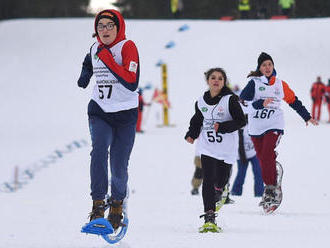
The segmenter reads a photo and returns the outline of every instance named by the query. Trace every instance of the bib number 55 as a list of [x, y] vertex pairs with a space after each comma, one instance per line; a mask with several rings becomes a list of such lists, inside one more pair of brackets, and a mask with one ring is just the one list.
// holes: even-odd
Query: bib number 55
[[218, 133], [213, 132], [215, 131], [207, 131], [207, 133], [208, 141], [212, 143], [214, 142], [218, 142], [218, 143], [222, 142], [222, 136]]

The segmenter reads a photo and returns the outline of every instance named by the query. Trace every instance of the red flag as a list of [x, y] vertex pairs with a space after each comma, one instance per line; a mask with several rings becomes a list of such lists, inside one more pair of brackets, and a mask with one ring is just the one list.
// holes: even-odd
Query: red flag
[[155, 89], [152, 99], [152, 101], [154, 101], [163, 105], [167, 107], [168, 109], [170, 106], [170, 104], [165, 94], [157, 89]]

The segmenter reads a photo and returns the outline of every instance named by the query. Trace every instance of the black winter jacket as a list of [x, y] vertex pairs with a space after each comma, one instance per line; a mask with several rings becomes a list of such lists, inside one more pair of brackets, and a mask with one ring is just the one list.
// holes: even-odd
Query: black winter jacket
[[[212, 98], [210, 94], [210, 91], [206, 91], [203, 96], [204, 101], [209, 105], [217, 105], [223, 96], [231, 94], [229, 101], [229, 111], [233, 119], [233, 120], [223, 122], [219, 123], [218, 133], [230, 133], [236, 131], [246, 125], [246, 121], [245, 116], [238, 101], [239, 99], [228, 87], [224, 87], [218, 95]], [[198, 108], [197, 102], [196, 100], [195, 107], [195, 113], [191, 119], [189, 129], [184, 138], [190, 137], [193, 139], [197, 139], [200, 133], [204, 118], [201, 112]]]

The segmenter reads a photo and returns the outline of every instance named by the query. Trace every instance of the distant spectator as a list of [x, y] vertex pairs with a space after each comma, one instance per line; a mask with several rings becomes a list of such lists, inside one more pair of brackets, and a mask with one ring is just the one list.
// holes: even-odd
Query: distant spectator
[[232, 90], [235, 94], [239, 96], [241, 91], [239, 85], [234, 85], [234, 88], [233, 86]]
[[279, 3], [278, 1], [280, 8], [281, 6], [281, 11], [282, 15], [288, 16], [288, 17], [292, 15], [292, 11], [295, 4], [295, 0], [279, 0]]
[[325, 99], [327, 104], [328, 110], [328, 123], [330, 123], [330, 79], [328, 79], [328, 85], [326, 86], [325, 95]]
[[250, 6], [249, 0], [239, 0], [238, 7], [238, 9], [240, 13], [240, 18], [243, 19], [247, 19], [249, 18]]
[[317, 81], [312, 84], [311, 92], [311, 97], [313, 102], [312, 107], [312, 118], [317, 120], [319, 121], [321, 116], [322, 98], [323, 98], [325, 93], [325, 89], [326, 89], [324, 84], [321, 80], [321, 78], [319, 75], [317, 78]]
[[269, 14], [270, 6], [270, 0], [256, 0], [255, 5], [256, 5], [257, 17], [259, 19], [267, 19]]
[[149, 103], [145, 103], [144, 101], [143, 94], [143, 90], [144, 89], [140, 88], [138, 90], [139, 97], [138, 98], [138, 117], [136, 127], [136, 132], [141, 133], [143, 133], [144, 132], [141, 127], [142, 127], [142, 123], [143, 115], [144, 106], [148, 106], [152, 105]]
[[172, 0], [170, 1], [171, 7], [171, 11], [175, 19], [176, 18], [180, 18], [182, 14], [183, 8], [183, 0]]

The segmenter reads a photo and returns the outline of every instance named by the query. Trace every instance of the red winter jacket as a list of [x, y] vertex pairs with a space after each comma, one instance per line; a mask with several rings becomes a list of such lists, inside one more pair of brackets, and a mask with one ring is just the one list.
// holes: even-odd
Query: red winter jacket
[[315, 101], [321, 101], [323, 96], [324, 96], [326, 88], [324, 84], [321, 82], [317, 82], [313, 83], [311, 90], [311, 96], [314, 102]]

